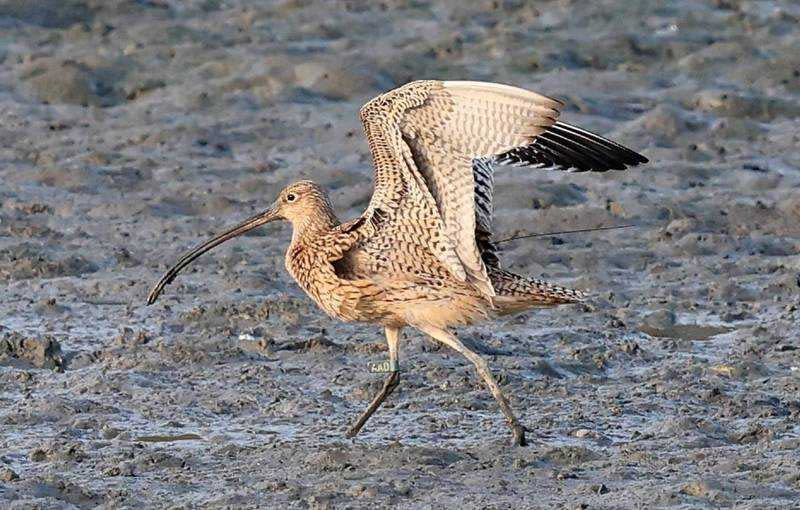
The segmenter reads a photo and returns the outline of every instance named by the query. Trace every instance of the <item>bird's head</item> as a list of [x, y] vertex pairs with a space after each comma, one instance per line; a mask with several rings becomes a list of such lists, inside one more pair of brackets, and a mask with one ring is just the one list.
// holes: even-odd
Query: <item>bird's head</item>
[[291, 222], [293, 226], [298, 227], [332, 211], [332, 206], [325, 190], [320, 186], [312, 181], [302, 180], [289, 185], [282, 190], [275, 201], [266, 213], [271, 213], [275, 219], [284, 219]]
[[149, 294], [147, 302], [152, 305], [166, 285], [174, 279], [180, 271], [204, 253], [228, 240], [275, 220], [286, 220], [292, 223], [296, 237], [299, 232], [307, 232], [316, 228], [329, 228], [337, 222], [332, 210], [331, 204], [327, 194], [321, 186], [309, 180], [302, 180], [285, 187], [271, 205], [263, 211], [201, 244], [181, 257], [171, 269], [169, 269]]

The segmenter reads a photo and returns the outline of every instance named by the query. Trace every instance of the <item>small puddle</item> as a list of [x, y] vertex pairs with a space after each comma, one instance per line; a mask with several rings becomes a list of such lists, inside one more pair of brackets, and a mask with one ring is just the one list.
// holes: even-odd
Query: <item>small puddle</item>
[[134, 440], [141, 442], [151, 442], [155, 443], [164, 442], [187, 441], [194, 440], [204, 440], [200, 435], [194, 434], [188, 433], [190, 434], [170, 435], [158, 435], [144, 436], [138, 437]]
[[667, 338], [671, 338], [683, 340], [706, 340], [714, 336], [732, 331], [734, 328], [719, 326], [715, 326], [691, 324], [677, 324], [663, 328], [656, 328], [644, 325], [640, 326], [640, 331], [654, 337]]

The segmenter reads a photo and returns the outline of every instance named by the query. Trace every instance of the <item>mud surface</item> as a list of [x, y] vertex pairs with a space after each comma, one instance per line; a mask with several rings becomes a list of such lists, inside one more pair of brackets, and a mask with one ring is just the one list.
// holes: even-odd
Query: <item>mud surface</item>
[[[796, 2], [718, 0], [714, 2], [474, 2], [313, 2], [8, 0], [0, 3], [0, 505], [10, 509], [119, 507], [176, 508], [656, 508], [797, 508], [800, 497], [799, 299], [800, 267], [800, 8]], [[506, 267], [596, 293], [589, 305], [534, 312], [458, 332], [485, 354], [529, 431], [532, 446], [514, 449], [496, 404], [463, 358], [408, 330], [401, 351], [402, 385], [356, 440], [345, 440], [342, 433], [382, 384], [365, 366], [387, 356], [380, 329], [332, 322], [316, 309], [283, 271], [282, 255], [290, 234], [287, 226], [271, 225], [199, 259], [152, 308], [143, 305], [149, 287], [182, 251], [271, 202], [277, 190], [297, 178], [312, 178], [328, 186], [341, 218], [359, 215], [371, 193], [371, 164], [357, 117], [359, 105], [382, 90], [422, 77], [489, 80], [516, 84], [565, 99], [564, 118], [642, 151], [653, 163], [624, 173], [580, 174], [505, 168], [497, 174], [498, 235], [635, 223], [635, 229], [517, 241], [504, 245]]]

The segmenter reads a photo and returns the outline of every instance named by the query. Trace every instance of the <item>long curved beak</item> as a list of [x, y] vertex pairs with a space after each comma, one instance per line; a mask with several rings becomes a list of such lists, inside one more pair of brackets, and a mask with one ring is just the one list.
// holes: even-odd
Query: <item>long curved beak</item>
[[216, 236], [193, 249], [184, 255], [177, 261], [175, 265], [166, 272], [149, 293], [146, 304], [150, 305], [154, 303], [166, 285], [172, 282], [179, 272], [204, 253], [232, 238], [236, 237], [260, 226], [280, 218], [277, 212], [277, 208], [274, 204], [269, 209], [251, 217], [243, 222]]

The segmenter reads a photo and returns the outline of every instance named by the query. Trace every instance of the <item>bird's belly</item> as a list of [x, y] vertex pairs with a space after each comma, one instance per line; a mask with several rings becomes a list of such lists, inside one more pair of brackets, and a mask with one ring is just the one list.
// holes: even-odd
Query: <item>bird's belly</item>
[[427, 325], [442, 328], [453, 326], [467, 325], [486, 320], [489, 316], [491, 307], [482, 299], [465, 299], [456, 297], [436, 300], [422, 300], [412, 301], [402, 307], [402, 315], [406, 323], [413, 325]]
[[491, 312], [491, 305], [475, 289], [456, 287], [433, 286], [417, 281], [398, 281], [384, 282], [378, 280], [371, 280], [377, 291], [364, 296], [359, 300], [358, 308], [365, 316], [364, 320], [377, 322], [387, 325], [399, 326], [403, 325], [444, 327], [470, 324], [488, 319]]
[[343, 321], [367, 322], [396, 327], [410, 325], [442, 327], [471, 324], [488, 318], [491, 311], [491, 304], [474, 288], [468, 284], [456, 281], [437, 263], [423, 264], [418, 260], [404, 264], [393, 264], [391, 260], [375, 258], [361, 250], [357, 250], [328, 266], [321, 264], [299, 264], [287, 259], [287, 268], [295, 279], [311, 298], [329, 315]]

